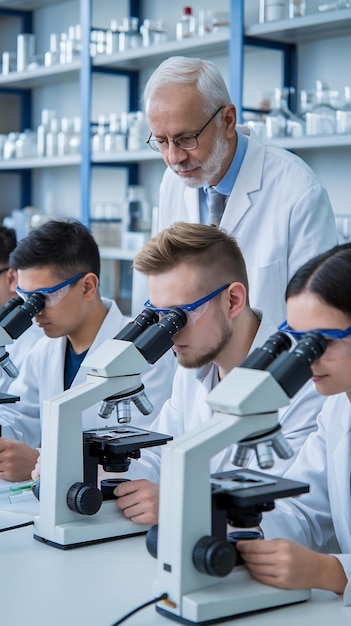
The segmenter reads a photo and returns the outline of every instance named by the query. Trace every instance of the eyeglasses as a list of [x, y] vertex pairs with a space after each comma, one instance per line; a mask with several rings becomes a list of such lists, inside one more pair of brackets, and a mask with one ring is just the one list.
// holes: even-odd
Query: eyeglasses
[[9, 267], [5, 267], [5, 268], [0, 269], [0, 275], [3, 273], [7, 272], [9, 269]]
[[189, 326], [194, 325], [197, 320], [205, 313], [209, 305], [209, 302], [222, 292], [229, 287], [229, 284], [226, 284], [202, 298], [192, 303], [183, 305], [175, 305], [171, 307], [167, 308], [158, 308], [153, 306], [148, 299], [144, 304], [144, 306], [150, 309], [159, 314], [160, 317], [162, 317], [170, 312], [171, 309], [177, 308], [185, 312], [187, 316], [187, 325]]
[[296, 331], [290, 327], [285, 320], [278, 328], [280, 331], [288, 333], [297, 339], [301, 339], [306, 333], [315, 333], [323, 336], [327, 341], [327, 347], [322, 357], [325, 360], [335, 360], [346, 357], [351, 354], [351, 326], [343, 330], [339, 329], [314, 329], [307, 331]]
[[[170, 140], [180, 149], [188, 151], [196, 149], [198, 146], [198, 138], [205, 129], [216, 116], [225, 106], [220, 106], [216, 111], [201, 129], [197, 133], [190, 135], [181, 135], [175, 138]], [[169, 148], [169, 139], [158, 139], [152, 136], [152, 132], [150, 135], [146, 143], [154, 150], [158, 152], [165, 153]]]
[[15, 290], [18, 295], [25, 301], [29, 299], [34, 293], [42, 293], [45, 297], [45, 307], [48, 308], [55, 306], [68, 292], [71, 285], [79, 280], [84, 276], [85, 276], [86, 272], [81, 273], [72, 278], [58, 284], [52, 287], [43, 288], [32, 291], [27, 291], [20, 289], [18, 285], [16, 286]]

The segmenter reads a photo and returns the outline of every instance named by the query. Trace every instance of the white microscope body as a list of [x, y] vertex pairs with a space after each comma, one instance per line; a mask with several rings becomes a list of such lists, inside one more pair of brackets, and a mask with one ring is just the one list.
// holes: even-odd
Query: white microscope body
[[160, 508], [157, 549], [158, 568], [155, 589], [155, 596], [167, 593], [168, 599], [157, 604], [157, 611], [168, 617], [187, 624], [211, 623], [222, 618], [257, 610], [307, 600], [311, 593], [307, 590], [281, 590], [254, 581], [245, 566], [241, 565], [229, 569], [229, 574], [225, 578], [204, 572], [204, 561], [199, 569], [196, 564], [199, 558], [195, 548], [201, 538], [212, 537], [212, 498], [213, 482], [210, 478], [210, 459], [229, 445], [274, 429], [278, 423], [278, 409], [289, 404], [289, 396], [268, 371], [236, 367], [210, 393], [207, 400], [213, 411], [213, 416], [207, 423], [171, 442], [162, 449], [162, 477], [160, 489]]
[[[136, 339], [135, 343], [126, 340], [112, 339], [106, 341], [86, 359], [84, 364], [88, 371], [86, 382], [62, 393], [49, 401], [45, 401], [43, 409], [40, 489], [40, 514], [35, 519], [34, 537], [43, 542], [62, 549], [94, 542], [143, 533], [147, 529], [130, 521], [118, 510], [115, 499], [96, 503], [95, 498], [102, 495], [96, 486], [84, 483], [84, 463], [82, 421], [82, 411], [99, 402], [111, 398], [128, 396], [142, 387], [141, 376], [173, 343], [170, 337], [186, 323], [185, 315], [181, 312], [181, 320], [174, 310], [160, 322], [151, 326]], [[119, 428], [116, 422], [116, 429], [102, 428], [95, 431], [103, 449], [109, 445], [110, 438], [116, 434], [117, 445], [126, 446], [129, 453], [130, 441], [135, 441], [133, 451], [139, 452], [140, 448], [164, 443], [172, 437], [123, 425]], [[82, 514], [82, 508], [92, 505], [92, 511]], [[124, 328], [116, 337], [124, 333]]]

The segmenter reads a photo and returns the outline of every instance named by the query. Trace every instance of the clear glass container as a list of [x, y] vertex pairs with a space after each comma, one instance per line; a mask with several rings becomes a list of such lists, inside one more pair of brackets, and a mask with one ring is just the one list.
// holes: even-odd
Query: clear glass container
[[133, 185], [128, 187], [127, 194], [127, 218], [126, 230], [130, 232], [150, 232], [151, 226], [151, 215], [150, 206], [146, 199], [143, 187], [139, 185]]
[[270, 139], [273, 138], [289, 136], [302, 136], [304, 133], [304, 124], [303, 120], [293, 113], [288, 106], [289, 88], [280, 89], [279, 87], [274, 90], [274, 109], [266, 116], [266, 137]]
[[98, 115], [98, 122], [97, 126], [96, 131], [93, 135], [92, 140], [92, 153], [100, 153], [104, 152], [105, 146], [106, 122], [105, 115]]
[[335, 94], [330, 89], [328, 83], [320, 80], [316, 81], [315, 103], [311, 111], [306, 113], [306, 135], [333, 135], [336, 131], [336, 109], [333, 105], [333, 98], [335, 98]]
[[306, 0], [289, 0], [289, 18], [292, 19], [304, 16], [306, 11]]
[[135, 151], [143, 149], [147, 149], [146, 140], [147, 132], [145, 119], [142, 111], [136, 111], [128, 114], [128, 130], [127, 145], [127, 149], [131, 151]]
[[60, 130], [57, 139], [57, 152], [58, 156], [67, 156], [70, 152], [70, 141], [73, 130], [73, 120], [66, 117], [61, 118]]
[[20, 133], [16, 132], [10, 132], [7, 136], [6, 140], [4, 144], [3, 153], [3, 159], [6, 160], [10, 160], [16, 158], [16, 143]]
[[176, 38], [178, 41], [192, 36], [195, 34], [196, 28], [196, 24], [195, 17], [193, 14], [193, 9], [189, 6], [184, 6], [181, 18], [176, 25]]
[[46, 137], [49, 130], [51, 120], [56, 117], [56, 111], [48, 109], [42, 109], [41, 114], [41, 122], [37, 129], [37, 153], [38, 157], [42, 157], [46, 155]]
[[336, 134], [347, 134], [351, 133], [351, 87], [345, 85], [344, 90], [344, 101], [342, 106], [336, 112]]
[[81, 118], [77, 115], [73, 120], [73, 129], [69, 141], [69, 154], [79, 154], [80, 150], [81, 140]]
[[143, 45], [143, 41], [141, 33], [139, 31], [139, 19], [136, 17], [124, 17], [121, 25], [119, 28], [119, 38], [118, 36], [119, 52], [124, 51], [128, 49], [132, 49], [140, 47]]
[[58, 119], [55, 117], [50, 120], [50, 124], [49, 129], [46, 136], [46, 156], [51, 158], [58, 155], [58, 142], [59, 124]]
[[104, 147], [105, 152], [109, 152], [110, 153], [124, 151], [126, 148], [126, 134], [122, 132], [121, 123], [116, 114], [111, 113], [109, 119], [109, 128], [107, 133], [105, 134]]
[[36, 133], [29, 129], [25, 129], [19, 136], [16, 142], [16, 158], [20, 159], [23, 158], [31, 158], [36, 156]]
[[259, 22], [262, 23], [273, 21], [286, 19], [287, 15], [287, 4], [285, 0], [260, 0], [259, 9]]

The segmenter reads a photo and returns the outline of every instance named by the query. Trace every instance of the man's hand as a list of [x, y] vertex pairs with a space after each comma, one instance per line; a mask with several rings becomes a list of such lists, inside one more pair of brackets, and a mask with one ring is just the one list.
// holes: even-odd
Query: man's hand
[[22, 442], [1, 438], [0, 439], [0, 479], [11, 481], [23, 481], [31, 478], [31, 473], [36, 463], [39, 454], [37, 450], [31, 448]]
[[159, 497], [159, 485], [147, 480], [141, 480], [127, 481], [122, 483], [115, 489], [114, 494], [118, 497], [117, 504], [118, 508], [122, 511], [127, 518], [136, 523], [143, 524], [156, 524], [158, 521]]
[[238, 542], [237, 547], [244, 561], [252, 576], [260, 582], [280, 588], [289, 589], [304, 589], [317, 588], [342, 593], [347, 583], [347, 579], [343, 567], [336, 557], [330, 555], [320, 554], [291, 541], [283, 539], [273, 539], [275, 540], [245, 541]]
[[36, 461], [34, 468], [31, 473], [31, 477], [34, 482], [40, 478], [40, 454], [39, 454]]

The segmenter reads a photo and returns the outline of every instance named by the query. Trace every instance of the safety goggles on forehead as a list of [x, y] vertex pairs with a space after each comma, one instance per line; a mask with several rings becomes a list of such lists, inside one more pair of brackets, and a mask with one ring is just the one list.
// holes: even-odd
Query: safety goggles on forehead
[[301, 339], [307, 332], [321, 335], [328, 341], [326, 350], [321, 358], [325, 360], [334, 360], [348, 356], [351, 352], [351, 326], [343, 330], [339, 329], [314, 329], [306, 331], [296, 331], [290, 327], [286, 320], [278, 327], [280, 331], [288, 333], [297, 339]]
[[175, 305], [171, 307], [167, 308], [158, 308], [153, 306], [148, 299], [144, 304], [144, 306], [158, 313], [160, 317], [162, 317], [170, 312], [171, 309], [175, 308], [180, 309], [186, 313], [187, 317], [187, 325], [193, 325], [205, 312], [209, 306], [209, 302], [222, 292], [229, 287], [229, 284], [226, 284], [202, 298], [192, 303], [187, 304], [183, 305]]
[[23, 290], [17, 285], [15, 290], [18, 295], [25, 301], [29, 299], [34, 293], [39, 293], [45, 296], [45, 307], [47, 308], [55, 306], [68, 292], [71, 285], [79, 280], [84, 276], [85, 276], [86, 272], [83, 272], [54, 286], [45, 288], [40, 288], [33, 291], [27, 291]]

